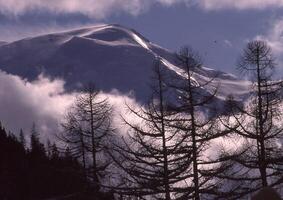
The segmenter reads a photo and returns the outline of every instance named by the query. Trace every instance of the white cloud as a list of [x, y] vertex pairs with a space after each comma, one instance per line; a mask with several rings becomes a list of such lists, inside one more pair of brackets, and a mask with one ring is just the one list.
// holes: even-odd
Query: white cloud
[[268, 30], [266, 34], [256, 36], [255, 39], [263, 40], [267, 42], [270, 47], [271, 47], [273, 52], [276, 56], [281, 56], [279, 55], [283, 53], [283, 21], [282, 19], [280, 20], [276, 20]]
[[153, 4], [157, 3], [168, 6], [179, 2], [183, 2], [185, 0], [58, 0], [7, 0], [0, 0], [0, 12], [5, 14], [12, 15], [17, 15], [34, 10], [40, 9], [45, 10], [56, 13], [81, 13], [92, 17], [99, 18], [103, 18], [111, 14], [121, 12], [126, 12], [131, 14], [136, 15], [140, 13], [148, 8]]
[[272, 53], [275, 59], [276, 67], [277, 65], [276, 72], [279, 72], [273, 75], [278, 78], [282, 78], [281, 76], [283, 72], [283, 17], [282, 19], [278, 19], [272, 22], [266, 29], [267, 30], [265, 33], [261, 34], [258, 35], [253, 38], [255, 40], [262, 40], [264, 41], [271, 47]]
[[24, 129], [25, 132], [29, 132], [34, 121], [36, 123], [40, 132], [46, 134], [55, 134], [58, 130], [60, 121], [59, 120], [64, 114], [65, 110], [73, 101], [73, 95], [61, 93], [64, 91], [64, 82], [60, 80], [51, 81], [48, 79], [41, 76], [35, 82], [28, 82], [16, 76], [7, 74], [1, 71], [0, 72], [0, 120], [3, 124], [3, 125], [16, 134], [19, 133], [20, 128]]
[[[65, 93], [64, 86], [64, 81], [60, 80], [51, 80], [41, 75], [35, 81], [31, 82], [24, 80], [17, 76], [0, 71], [0, 121], [6, 128], [17, 135], [22, 127], [26, 135], [29, 135], [33, 123], [35, 122], [39, 131], [45, 139], [46, 138], [53, 139], [56, 133], [57, 135], [61, 129], [60, 123], [63, 122], [63, 119], [68, 107], [73, 104], [77, 93]], [[113, 107], [114, 121], [114, 127], [116, 128], [117, 132], [121, 134], [126, 132], [124, 124], [120, 116], [124, 116], [127, 120], [136, 121], [136, 117], [128, 112], [126, 108], [126, 103], [132, 107], [140, 107], [140, 105], [133, 99], [114, 91], [108, 94], [104, 93], [100, 94], [102, 98], [108, 98], [109, 102]]]
[[113, 110], [113, 116], [112, 114], [113, 120], [113, 125], [116, 130], [116, 132], [120, 134], [125, 136], [128, 131], [129, 127], [125, 125], [125, 120], [130, 123], [134, 124], [139, 123], [142, 121], [138, 116], [131, 112], [130, 112], [129, 108], [136, 110], [134, 111], [139, 111], [142, 107], [142, 105], [140, 104], [134, 99], [124, 95], [124, 94], [119, 93], [119, 91], [113, 90], [112, 92], [108, 93], [102, 93], [101, 96], [103, 98], [107, 98], [107, 99]]
[[274, 7], [274, 8], [283, 6], [283, 0], [58, 0], [0, 0], [0, 12], [4, 14], [17, 16], [18, 15], [35, 10], [46, 10], [53, 13], [81, 13], [88, 16], [96, 18], [104, 18], [109, 15], [118, 13], [123, 12], [129, 13], [133, 15], [137, 15], [146, 10], [155, 4], [158, 4], [166, 6], [171, 6], [180, 3], [185, 3], [188, 7], [196, 5], [206, 10], [235, 9], [241, 10], [248, 9], [264, 9], [270, 7]]
[[271, 7], [277, 8], [279, 7], [283, 7], [283, 0], [200, 0], [199, 3], [202, 8], [209, 10], [229, 9], [236, 9], [240, 10], [251, 9], [265, 9]]

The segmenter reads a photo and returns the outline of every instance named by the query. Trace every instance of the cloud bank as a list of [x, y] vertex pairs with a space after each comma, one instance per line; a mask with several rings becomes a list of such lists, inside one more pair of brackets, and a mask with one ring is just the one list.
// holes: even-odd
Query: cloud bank
[[275, 20], [271, 26], [266, 30], [268, 30], [266, 34], [262, 35], [258, 35], [255, 39], [263, 40], [267, 42], [270, 47], [272, 48], [273, 52], [276, 56], [278, 56], [283, 53], [283, 19], [278, 19], [280, 20]]
[[13, 15], [18, 15], [23, 14], [30, 11], [39, 10], [43, 10], [48, 11], [54, 13], [79, 13], [87, 15], [92, 17], [99, 18], [104, 18], [110, 14], [122, 12], [126, 12], [131, 14], [136, 15], [140, 13], [148, 8], [153, 4], [158, 3], [164, 5], [171, 5], [175, 3], [183, 1], [184, 0], [59, 0], [61, 1], [55, 0], [7, 0], [0, 0], [0, 12], [4, 14]]
[[[30, 135], [32, 124], [35, 123], [38, 131], [44, 139], [54, 139], [54, 136], [60, 132], [61, 128], [60, 124], [62, 123], [68, 108], [73, 104], [78, 93], [66, 93], [64, 89], [64, 81], [60, 80], [51, 80], [41, 75], [40, 75], [36, 81], [29, 82], [15, 75], [8, 74], [0, 70], [0, 120], [4, 127], [15, 134], [19, 134], [21, 128], [23, 129], [26, 136]], [[118, 133], [123, 134], [127, 132], [124, 124], [121, 118], [123, 115], [128, 120], [135, 120], [136, 117], [129, 113], [126, 107], [126, 103], [133, 107], [140, 107], [135, 100], [128, 97], [116, 91], [107, 94], [102, 92], [100, 97], [108, 99], [113, 108], [114, 120], [113, 125]]]
[[222, 0], [59, 0], [12, 0], [0, 0], [0, 13], [7, 15], [19, 15], [36, 10], [42, 10], [47, 11], [53, 13], [77, 13], [86, 15], [91, 17], [98, 18], [104, 18], [110, 15], [115, 14], [122, 12], [127, 13], [134, 15], [137, 15], [147, 10], [154, 5], [158, 4], [165, 6], [170, 6], [182, 3], [189, 7], [193, 6], [197, 6], [203, 9], [208, 10], [233, 9], [243, 10], [246, 9], [265, 9], [270, 7], [274, 8], [279, 7], [283, 7], [283, 0]]
[[278, 8], [283, 7], [283, 0], [200, 0], [199, 3], [199, 5], [203, 8], [207, 10], [211, 10], [230, 9], [244, 10], [249, 9], [258, 9], [260, 10], [270, 8]]
[[5, 127], [16, 134], [20, 131], [21, 127], [27, 135], [31, 129], [32, 124], [36, 123], [39, 133], [54, 135], [58, 131], [60, 120], [64, 114], [66, 108], [73, 102], [74, 96], [69, 94], [64, 94], [64, 82], [60, 80], [51, 81], [41, 75], [35, 82], [28, 82], [16, 76], [7, 74], [4, 72], [0, 71], [0, 120]]
[[[257, 35], [254, 39], [266, 41], [269, 46], [271, 47], [273, 55], [275, 58], [275, 62], [277, 65], [277, 71], [281, 72], [275, 75], [277, 76], [281, 76], [280, 75], [283, 71], [283, 60], [282, 56], [283, 52], [283, 19], [277, 19], [279, 20], [275, 20], [267, 29], [267, 31], [265, 34]], [[283, 77], [278, 77], [281, 78]]]

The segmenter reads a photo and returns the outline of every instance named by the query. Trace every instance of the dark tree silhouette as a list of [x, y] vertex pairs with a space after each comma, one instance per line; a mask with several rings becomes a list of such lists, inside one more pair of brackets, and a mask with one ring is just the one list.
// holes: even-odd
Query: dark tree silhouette
[[[43, 144], [40, 142], [39, 135], [34, 126], [33, 130], [32, 139], [33, 140], [31, 149], [26, 149], [23, 144], [23, 142], [11, 133], [7, 133], [1, 125], [0, 128], [0, 199], [15, 200], [49, 199], [50, 198], [69, 195], [75, 193], [83, 193], [84, 180], [80, 176], [79, 172], [81, 167], [74, 157], [68, 156], [58, 154], [54, 145], [53, 146], [54, 149], [49, 158], [43, 150], [44, 148]], [[81, 199], [88, 199], [86, 198], [78, 198]]]
[[204, 114], [205, 111], [216, 112], [218, 111], [211, 109], [216, 97], [218, 85], [214, 77], [209, 80], [203, 80], [197, 81], [194, 76], [195, 72], [201, 69], [202, 65], [200, 57], [190, 47], [184, 47], [176, 55], [183, 79], [176, 79], [172, 78], [169, 84], [177, 93], [177, 106], [172, 108], [177, 113], [181, 114], [184, 117], [174, 126], [177, 128], [185, 131], [190, 140], [190, 141], [187, 145], [192, 149], [192, 164], [191, 162], [192, 171], [191, 178], [187, 181], [192, 193], [187, 197], [197, 200], [204, 198], [213, 199], [223, 198], [227, 200], [227, 195], [235, 188], [224, 189], [224, 180], [220, 178], [220, 175], [226, 171], [230, 170], [232, 166], [231, 162], [229, 162], [229, 157], [222, 153], [222, 151], [214, 152], [214, 156], [209, 156], [209, 148], [213, 140], [218, 138], [227, 136], [230, 132], [230, 130], [223, 130], [218, 126], [219, 122], [213, 116], [208, 113]]
[[230, 112], [232, 116], [228, 118], [224, 125], [245, 141], [242, 149], [243, 153], [233, 159], [238, 163], [237, 171], [231, 180], [241, 182], [241, 190], [238, 191], [239, 195], [244, 195], [268, 186], [276, 188], [283, 184], [283, 154], [279, 144], [282, 142], [283, 128], [281, 122], [282, 112], [279, 107], [282, 100], [282, 82], [272, 80], [272, 76], [274, 72], [275, 63], [271, 52], [271, 48], [263, 41], [253, 41], [248, 43], [239, 60], [239, 69], [246, 75], [250, 76], [252, 83], [252, 94], [247, 104], [242, 107], [235, 104], [230, 104]]
[[119, 168], [126, 172], [122, 179], [128, 184], [116, 188], [117, 192], [129, 196], [136, 196], [142, 199], [146, 198], [155, 199], [187, 199], [190, 189], [188, 188], [186, 180], [192, 176], [190, 165], [192, 161], [192, 148], [186, 144], [190, 142], [186, 133], [181, 130], [174, 127], [172, 123], [175, 123], [179, 116], [169, 111], [166, 96], [166, 87], [165, 83], [166, 73], [165, 67], [161, 65], [159, 60], [155, 63], [153, 83], [152, 85], [153, 93], [151, 100], [146, 107], [138, 110], [129, 106], [128, 107], [131, 113], [141, 121], [137, 124], [127, 120], [125, 122], [129, 128], [129, 139], [124, 139], [122, 143], [114, 148], [115, 156], [112, 156]]
[[19, 140], [23, 147], [26, 148], [26, 141], [23, 130], [21, 128], [20, 131]]
[[[96, 158], [105, 151], [107, 140], [113, 131], [111, 123], [111, 117], [112, 109], [106, 98], [102, 98], [99, 91], [96, 90], [93, 84], [89, 84], [80, 95], [77, 96], [76, 101], [73, 106], [66, 115], [65, 123], [63, 123], [64, 132], [59, 137], [65, 142], [66, 142], [72, 155], [82, 159], [82, 164], [83, 162], [85, 176], [92, 178], [95, 191], [100, 189], [100, 183], [99, 176], [102, 176], [110, 162], [106, 160]], [[89, 161], [91, 162], [91, 166], [88, 165]]]
[[29, 153], [33, 160], [39, 163], [45, 158], [45, 150], [44, 143], [43, 145], [40, 141], [40, 135], [38, 131], [37, 130], [36, 125], [37, 124], [33, 123], [31, 131], [30, 140], [30, 151]]
[[27, 199], [29, 196], [29, 188], [27, 182], [27, 168], [26, 153], [24, 148], [14, 135], [8, 134], [5, 129], [0, 122], [0, 189], [0, 199], [9, 199], [14, 200]]
[[86, 139], [81, 127], [80, 123], [76, 118], [76, 111], [74, 107], [66, 114], [65, 118], [65, 122], [62, 125], [64, 132], [59, 135], [59, 139], [66, 143], [69, 146], [67, 147], [69, 154], [70, 154], [81, 161], [83, 167], [82, 170], [82, 174], [86, 181], [87, 177], [87, 154], [86, 143]]

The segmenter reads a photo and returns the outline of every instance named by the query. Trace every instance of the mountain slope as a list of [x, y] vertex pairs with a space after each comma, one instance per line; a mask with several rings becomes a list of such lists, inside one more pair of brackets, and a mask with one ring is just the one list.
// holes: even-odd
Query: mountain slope
[[[85, 83], [92, 81], [98, 85], [98, 87], [107, 92], [115, 89], [122, 93], [132, 93], [138, 100], [143, 101], [147, 99], [150, 93], [149, 83], [151, 82], [152, 66], [156, 57], [160, 57], [163, 64], [173, 73], [177, 73], [180, 69], [174, 65], [174, 54], [167, 50], [152, 43], [135, 31], [118, 25], [100, 25], [92, 27], [34, 37], [0, 45], [0, 69], [12, 74], [18, 75], [33, 81], [41, 72], [53, 78], [61, 78], [65, 80], [67, 89], [71, 90], [78, 89]], [[248, 92], [247, 86], [249, 83], [238, 79], [231, 75], [226, 73], [217, 71], [207, 68], [201, 68], [196, 71], [194, 76], [197, 82], [201, 82], [217, 75], [216, 81], [221, 80], [222, 83], [219, 89], [219, 99], [225, 98], [228, 94], [233, 93], [241, 100]]]
[[8, 43], [4, 41], [0, 41], [0, 46], [6, 44]]

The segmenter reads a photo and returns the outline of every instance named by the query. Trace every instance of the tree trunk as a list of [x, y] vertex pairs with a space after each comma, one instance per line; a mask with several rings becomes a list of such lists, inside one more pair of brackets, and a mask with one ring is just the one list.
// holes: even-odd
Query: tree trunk
[[257, 81], [258, 99], [258, 111], [259, 129], [259, 135], [257, 139], [260, 146], [259, 165], [262, 182], [262, 186], [264, 187], [268, 186], [267, 180], [266, 167], [265, 148], [264, 140], [263, 119], [263, 107], [262, 96], [261, 85], [260, 66], [259, 49], [257, 49]]
[[195, 200], [200, 200], [199, 187], [198, 165], [197, 160], [198, 155], [197, 154], [197, 150], [196, 133], [196, 129], [195, 124], [196, 126], [195, 120], [195, 116], [194, 103], [192, 91], [191, 78], [189, 63], [187, 61], [187, 74], [188, 78], [189, 96], [189, 110], [191, 118], [191, 123], [192, 129], [191, 133], [192, 135], [192, 142], [193, 160], [193, 177], [194, 186]]

